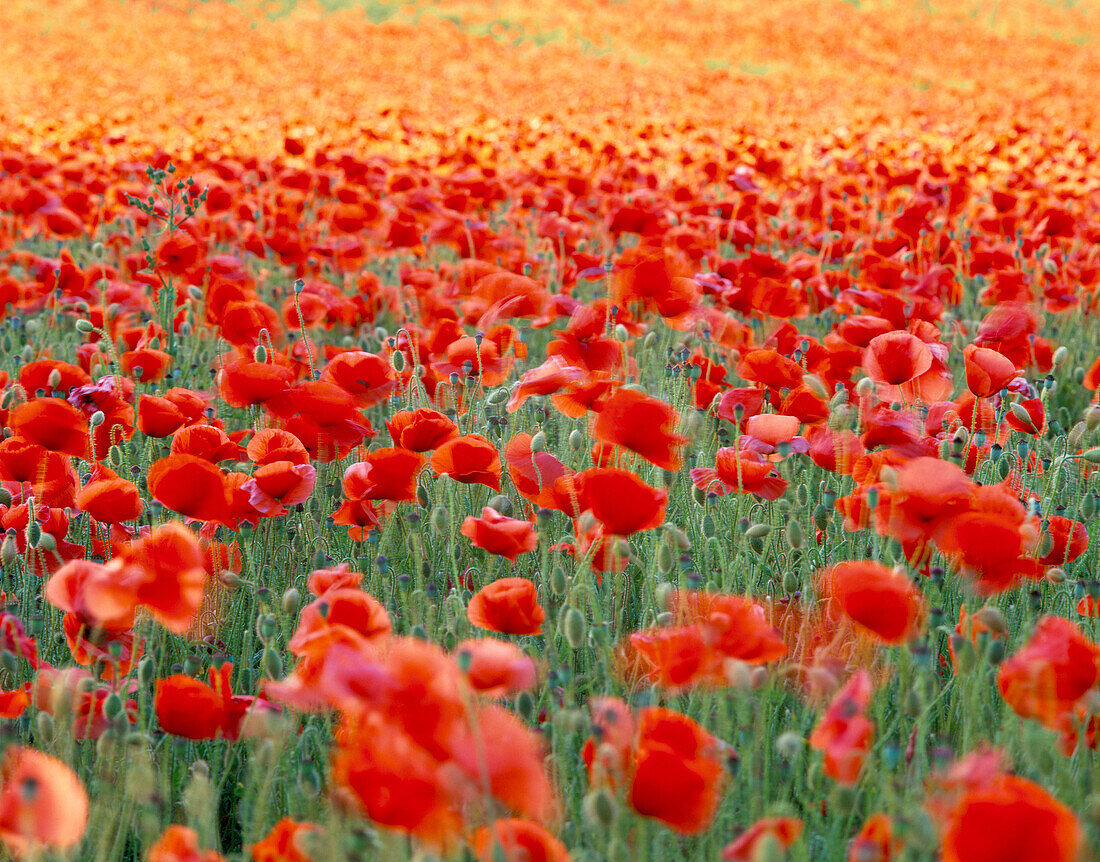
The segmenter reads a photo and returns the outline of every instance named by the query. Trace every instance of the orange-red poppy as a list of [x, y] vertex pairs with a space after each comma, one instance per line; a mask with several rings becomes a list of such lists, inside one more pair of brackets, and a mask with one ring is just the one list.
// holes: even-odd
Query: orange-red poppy
[[528, 579], [517, 577], [506, 577], [495, 581], [481, 588], [471, 599], [467, 607], [467, 617], [475, 626], [500, 633], [518, 635], [533, 635], [541, 633], [545, 614], [537, 599], [537, 587]]
[[637, 390], [619, 389], [608, 397], [593, 424], [593, 435], [602, 442], [634, 452], [662, 469], [678, 471], [681, 461], [681, 449], [687, 438], [674, 432], [679, 419], [675, 410], [665, 402]]
[[448, 476], [456, 481], [467, 484], [483, 484], [497, 491], [500, 491], [501, 463], [499, 453], [494, 445], [481, 435], [471, 434], [453, 438], [437, 448], [431, 457], [430, 464], [437, 476]]
[[507, 517], [490, 507], [484, 507], [480, 518], [469, 516], [463, 522], [460, 528], [460, 533], [469, 539], [473, 545], [493, 554], [504, 557], [514, 563], [519, 555], [535, 550], [538, 540], [533, 522]]
[[5, 753], [0, 769], [0, 840], [12, 854], [21, 857], [41, 848], [50, 848], [64, 851], [76, 846], [84, 835], [88, 820], [89, 802], [85, 789], [73, 770], [57, 759], [31, 748], [10, 746]]
[[858, 630], [885, 644], [899, 644], [913, 639], [923, 618], [925, 604], [921, 592], [906, 575], [874, 561], [846, 561], [834, 565], [820, 573], [818, 580], [818, 592], [834, 614], [855, 624]]

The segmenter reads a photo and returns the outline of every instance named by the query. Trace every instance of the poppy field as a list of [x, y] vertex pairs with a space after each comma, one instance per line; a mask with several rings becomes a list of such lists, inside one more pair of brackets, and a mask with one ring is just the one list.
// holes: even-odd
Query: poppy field
[[174, 862], [741, 860], [745, 862], [1084, 862], [1100, 855], [1100, 552], [1094, 534], [1100, 509], [1100, 50], [1100, 5], [1056, 0], [902, 3], [885, 0], [434, 0], [10, 0], [0, 5], [0, 671], [0, 852], [15, 859]]

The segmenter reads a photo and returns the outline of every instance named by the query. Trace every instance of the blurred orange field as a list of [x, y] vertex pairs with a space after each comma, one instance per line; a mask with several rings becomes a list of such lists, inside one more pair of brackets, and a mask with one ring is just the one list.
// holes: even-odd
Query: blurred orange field
[[285, 133], [308, 141], [310, 149], [329, 148], [433, 160], [461, 150], [486, 163], [532, 162], [552, 154], [564, 165], [585, 165], [605, 144], [670, 165], [703, 162], [721, 149], [757, 146], [792, 166], [865, 149], [903, 155], [917, 146], [1008, 174], [1022, 163], [1040, 170], [1053, 160], [1051, 182], [1079, 180], [1096, 161], [1100, 56], [1088, 35], [1100, 33], [1097, 4], [1026, 2], [933, 4], [791, 0], [765, 3], [658, 0], [651, 2], [456, 2], [369, 4], [379, 26], [356, 5], [330, 12], [313, 2], [293, 4], [180, 0], [9, 0], [1, 9], [0, 121], [4, 143], [29, 150], [75, 151], [94, 157], [133, 157], [160, 147], [184, 162], [193, 155], [280, 156]]

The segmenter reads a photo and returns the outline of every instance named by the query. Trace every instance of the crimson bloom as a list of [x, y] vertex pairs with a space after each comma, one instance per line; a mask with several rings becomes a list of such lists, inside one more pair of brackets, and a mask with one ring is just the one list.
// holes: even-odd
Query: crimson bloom
[[679, 418], [675, 410], [665, 402], [639, 391], [624, 388], [617, 390], [607, 398], [593, 425], [593, 434], [600, 441], [632, 451], [664, 470], [678, 470], [681, 462], [680, 451], [687, 438], [673, 432]]

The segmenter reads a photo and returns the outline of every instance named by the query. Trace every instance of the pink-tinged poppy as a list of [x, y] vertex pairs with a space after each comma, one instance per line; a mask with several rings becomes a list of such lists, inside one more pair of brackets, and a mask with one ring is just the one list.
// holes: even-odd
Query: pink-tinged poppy
[[859, 669], [835, 695], [810, 736], [810, 745], [824, 754], [824, 773], [842, 784], [853, 784], [857, 781], [871, 747], [874, 725], [865, 715], [872, 693], [871, 677], [867, 671]]

